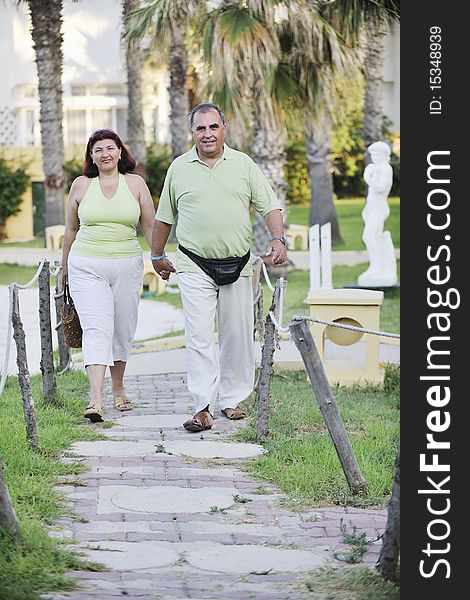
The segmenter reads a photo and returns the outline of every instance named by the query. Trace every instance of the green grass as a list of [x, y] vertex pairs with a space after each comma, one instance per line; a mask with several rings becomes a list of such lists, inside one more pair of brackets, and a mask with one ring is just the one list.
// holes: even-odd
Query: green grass
[[[365, 198], [354, 198], [345, 200], [337, 200], [335, 203], [340, 231], [341, 235], [344, 239], [344, 243], [340, 245], [334, 246], [334, 250], [365, 250], [365, 246], [361, 239], [364, 226], [361, 214], [365, 204]], [[390, 197], [388, 201], [390, 208], [390, 214], [385, 222], [384, 229], [391, 232], [392, 240], [395, 248], [400, 248], [400, 199], [396, 197]], [[292, 205], [288, 207], [288, 223], [303, 225], [308, 225], [310, 206], [303, 206]]]
[[45, 238], [41, 236], [25, 242], [11, 242], [7, 240], [0, 241], [0, 249], [4, 247], [5, 248], [13, 247], [36, 248], [45, 248]]
[[306, 597], [310, 600], [400, 600], [400, 589], [397, 584], [385, 581], [375, 570], [363, 565], [346, 568], [324, 567], [313, 572], [304, 582], [308, 592]]
[[[300, 508], [317, 505], [333, 505], [384, 506], [391, 491], [394, 468], [394, 462], [399, 435], [399, 386], [396, 366], [387, 368], [394, 372], [395, 378], [387, 377], [388, 386], [346, 387], [337, 385], [333, 390], [344, 423], [361, 470], [368, 484], [368, 495], [359, 497], [351, 495], [337, 455], [305, 372], [276, 372], [272, 378], [271, 389], [269, 435], [264, 444], [269, 452], [247, 465], [251, 472], [261, 479], [276, 483], [289, 496], [289, 506]], [[256, 398], [253, 394], [244, 404], [249, 418], [248, 427], [237, 434], [238, 439], [255, 442], [256, 426]]]
[[[309, 272], [304, 270], [295, 270], [289, 273], [283, 313], [283, 326], [287, 326], [294, 315], [309, 315], [309, 305], [303, 302], [307, 296], [310, 284]], [[400, 333], [400, 289], [386, 292], [380, 312], [380, 327], [383, 332]], [[339, 266], [333, 267], [332, 274], [334, 288], [340, 288], [344, 285], [356, 283], [358, 275], [366, 269], [369, 264], [360, 264], [352, 266]], [[265, 283], [263, 287], [264, 295], [263, 301], [265, 314], [271, 303], [272, 293]]]
[[8, 285], [14, 282], [23, 285], [28, 283], [36, 273], [38, 267], [31, 267], [21, 266], [17, 264], [12, 264], [0, 263], [0, 285]]
[[[17, 379], [10, 376], [1, 398], [0, 425], [0, 457], [5, 466], [4, 474], [21, 526], [21, 539], [15, 544], [6, 536], [0, 537], [0, 598], [11, 600], [37, 600], [39, 592], [74, 587], [73, 580], [63, 578], [65, 572], [79, 567], [79, 558], [75, 554], [62, 549], [60, 541], [48, 537], [45, 525], [53, 523], [58, 517], [69, 514], [63, 496], [53, 488], [63, 475], [76, 475], [84, 469], [79, 462], [61, 463], [59, 457], [74, 441], [100, 439], [104, 436], [87, 425], [83, 425], [82, 411], [87, 401], [88, 382], [83, 372], [70, 372], [57, 377], [59, 394], [57, 406], [46, 405], [42, 400], [42, 382], [40, 376], [32, 377], [32, 387], [36, 405], [41, 454], [34, 453], [27, 445], [21, 397]], [[79, 568], [97, 568], [84, 562]]]

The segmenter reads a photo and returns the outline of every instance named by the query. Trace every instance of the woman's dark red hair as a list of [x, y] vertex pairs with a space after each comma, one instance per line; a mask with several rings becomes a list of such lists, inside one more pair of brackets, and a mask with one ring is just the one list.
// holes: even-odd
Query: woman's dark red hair
[[91, 157], [91, 151], [96, 142], [107, 139], [113, 140], [121, 151], [121, 157], [118, 162], [118, 169], [121, 174], [133, 172], [136, 166], [136, 162], [124, 145], [117, 133], [110, 129], [99, 129], [92, 133], [88, 141], [86, 149], [85, 160], [83, 168], [83, 174], [91, 179], [98, 176], [99, 172]]

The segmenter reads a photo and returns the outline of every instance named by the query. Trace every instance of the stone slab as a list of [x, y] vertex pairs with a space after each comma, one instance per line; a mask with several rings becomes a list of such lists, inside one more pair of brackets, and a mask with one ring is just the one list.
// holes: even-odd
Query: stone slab
[[80, 456], [124, 456], [142, 456], [155, 453], [155, 445], [153, 442], [137, 441], [133, 442], [111, 441], [100, 441], [86, 441], [74, 443], [71, 448], [71, 452]]
[[173, 441], [164, 441], [163, 445], [167, 453], [190, 456], [196, 458], [227, 458], [238, 459], [247, 458], [259, 456], [265, 452], [264, 448], [260, 445], [244, 443], [232, 443], [216, 442], [200, 440], [194, 441], [177, 440]]
[[111, 569], [121, 571], [133, 571], [152, 568], [167, 566], [177, 562], [179, 558], [178, 552], [172, 548], [170, 544], [161, 542], [141, 541], [138, 543], [131, 542], [105, 541], [93, 546], [100, 549], [82, 549], [86, 556], [92, 560], [102, 564]]
[[108, 485], [99, 488], [97, 514], [106, 514], [115, 512], [154, 513], [193, 513], [209, 512], [211, 507], [228, 508], [234, 504], [234, 496], [238, 494], [238, 490], [233, 487], [216, 487], [191, 489], [174, 486], [159, 486], [145, 487]]
[[186, 559], [191, 566], [202, 570], [220, 572], [230, 574], [247, 574], [251, 573], [262, 574], [276, 572], [300, 572], [312, 570], [329, 562], [330, 557], [325, 547], [320, 547], [310, 550], [303, 550], [255, 545], [225, 545], [212, 542], [205, 543], [195, 543], [193, 549], [189, 547], [185, 555]]
[[134, 427], [137, 429], [154, 428], [158, 429], [165, 428], [178, 428], [193, 415], [188, 414], [168, 415], [154, 415], [128, 416], [115, 420], [115, 424], [125, 426]]

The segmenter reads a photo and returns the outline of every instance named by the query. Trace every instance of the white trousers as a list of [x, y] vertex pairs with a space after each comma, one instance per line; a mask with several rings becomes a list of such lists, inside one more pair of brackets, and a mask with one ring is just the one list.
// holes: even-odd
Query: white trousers
[[83, 340], [82, 345], [84, 365], [97, 364], [113, 366], [116, 361], [128, 361], [137, 324], [138, 308], [143, 272], [143, 256], [114, 259], [91, 258], [69, 254], [68, 265], [68, 276], [70, 292], [79, 316], [83, 332]]
[[[188, 368], [187, 378], [189, 391], [194, 403], [196, 412], [210, 405], [211, 413], [218, 402], [221, 410], [229, 407], [233, 408], [249, 396], [253, 389], [255, 368], [253, 333], [253, 302], [252, 277], [241, 277], [234, 283], [218, 287], [206, 273], [186, 273], [178, 273], [178, 283], [182, 298], [185, 320], [185, 333]], [[214, 330], [216, 316], [218, 325], [219, 353], [214, 342]]]

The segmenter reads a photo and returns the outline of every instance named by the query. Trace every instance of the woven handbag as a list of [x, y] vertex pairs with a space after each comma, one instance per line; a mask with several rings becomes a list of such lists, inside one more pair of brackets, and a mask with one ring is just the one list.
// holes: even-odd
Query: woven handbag
[[79, 318], [69, 291], [68, 283], [65, 283], [64, 288], [64, 305], [61, 307], [60, 316], [63, 327], [65, 342], [71, 348], [81, 348], [82, 344], [82, 329]]

